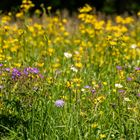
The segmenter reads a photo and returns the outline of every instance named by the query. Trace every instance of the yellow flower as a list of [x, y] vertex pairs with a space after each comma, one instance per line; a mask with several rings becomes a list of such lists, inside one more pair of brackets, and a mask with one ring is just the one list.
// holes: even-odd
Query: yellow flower
[[123, 23], [123, 18], [121, 16], [117, 16], [116, 19], [116, 23]]
[[66, 96], [62, 96], [62, 99], [67, 100], [68, 100], [68, 97]]
[[96, 81], [92, 81], [92, 85], [96, 85]]
[[81, 111], [80, 110], [80, 114], [82, 117], [86, 116], [86, 113]]
[[91, 126], [91, 128], [97, 128], [98, 124], [97, 123], [93, 123]]
[[22, 65], [19, 63], [14, 63], [14, 66], [19, 67]]
[[44, 63], [37, 63], [38, 68], [39, 67], [43, 67], [44, 65]]
[[66, 82], [66, 87], [69, 88], [70, 88], [72, 83], [69, 81]]
[[118, 90], [114, 89], [113, 88], [113, 92], [116, 92]]
[[9, 47], [8, 45], [4, 45], [3, 48], [4, 49], [10, 48]]
[[65, 37], [69, 36], [69, 33], [65, 31], [64, 34]]
[[74, 77], [73, 82], [77, 83], [81, 83], [83, 81], [79, 78], [75, 78]]
[[16, 14], [16, 17], [19, 18], [23, 18], [24, 17], [24, 13], [22, 12], [20, 12]]
[[100, 134], [100, 138], [102, 139], [106, 138], [106, 135], [104, 134]]
[[49, 6], [46, 8], [50, 11], [52, 8], [53, 7]]
[[35, 6], [32, 2], [31, 0], [23, 0], [21, 6], [20, 7], [24, 12], [28, 12], [29, 10], [30, 9]]
[[91, 11], [92, 9], [92, 7], [90, 5], [86, 4], [83, 8], [79, 9], [79, 12], [82, 13], [86, 13]]
[[113, 46], [118, 44], [116, 43], [118, 42], [113, 41], [108, 42], [111, 43], [109, 44]]
[[82, 68], [82, 63], [78, 62], [80, 63], [75, 63], [75, 66], [78, 68]]
[[105, 100], [105, 96], [102, 95], [100, 96], [95, 99], [94, 100], [95, 104], [100, 103], [101, 103]]
[[140, 11], [136, 14], [139, 16], [140, 16]]
[[54, 49], [52, 48], [48, 48], [48, 52], [47, 52], [49, 56], [52, 56], [54, 52]]
[[7, 56], [6, 58], [7, 60], [11, 60], [13, 58], [11, 56]]
[[15, 46], [10, 49], [11, 51], [12, 52], [16, 52], [18, 50], [19, 46]]
[[107, 82], [103, 82], [103, 85], [107, 85]]
[[53, 83], [53, 78], [52, 77], [48, 77], [47, 80], [48, 83], [51, 84]]
[[11, 19], [11, 17], [9, 16], [3, 16], [1, 20], [1, 22], [5, 24], [6, 23], [10, 21]]
[[36, 9], [35, 12], [35, 14], [40, 15], [41, 13], [42, 12], [38, 9]]
[[130, 24], [134, 22], [134, 19], [131, 17], [126, 17], [124, 21], [125, 24]]
[[67, 19], [64, 18], [62, 21], [63, 23], [67, 23]]

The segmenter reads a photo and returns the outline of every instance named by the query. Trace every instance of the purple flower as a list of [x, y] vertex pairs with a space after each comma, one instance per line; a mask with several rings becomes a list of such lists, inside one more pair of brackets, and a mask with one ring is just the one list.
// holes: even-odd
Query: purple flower
[[56, 100], [55, 102], [55, 106], [59, 107], [63, 107], [64, 105], [64, 101], [62, 100]]
[[0, 67], [2, 67], [4, 65], [0, 63]]
[[23, 71], [24, 74], [28, 75], [28, 68], [25, 68]]
[[140, 97], [140, 93], [138, 93], [137, 96]]
[[40, 71], [36, 68], [34, 68], [28, 67], [30, 68], [25, 68], [23, 72], [24, 72], [24, 74], [28, 75], [30, 73], [35, 73], [36, 74]]
[[41, 74], [39, 74], [39, 76], [41, 79], [45, 77]]
[[37, 74], [39, 71], [37, 68], [31, 68], [31, 72]]
[[13, 68], [12, 75], [13, 80], [15, 77], [20, 77], [21, 76], [21, 72], [15, 68]]
[[9, 72], [10, 70], [10, 68], [5, 68], [5, 71]]
[[121, 66], [117, 66], [115, 67], [119, 70], [122, 70], [122, 67]]
[[136, 67], [135, 70], [139, 71], [140, 69], [140, 67]]
[[91, 91], [93, 94], [97, 91], [93, 89]]
[[121, 89], [117, 91], [120, 93], [124, 93], [126, 91]]
[[132, 79], [133, 78], [129, 77], [128, 76], [127, 81], [132, 81]]
[[89, 85], [87, 85], [85, 86], [83, 87], [87, 89], [91, 88]]

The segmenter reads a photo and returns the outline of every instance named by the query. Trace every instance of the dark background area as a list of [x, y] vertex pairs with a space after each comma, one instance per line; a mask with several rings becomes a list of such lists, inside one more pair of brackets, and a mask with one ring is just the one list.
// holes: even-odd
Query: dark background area
[[[50, 6], [54, 7], [53, 8], [52, 10], [54, 11], [58, 9], [62, 10], [63, 9], [67, 9], [71, 12], [70, 13], [74, 12], [80, 7], [84, 6], [85, 3], [87, 3], [95, 7], [97, 11], [105, 12], [107, 14], [111, 14], [116, 13], [121, 14], [125, 12], [129, 12], [127, 13], [132, 14], [139, 11], [140, 9], [140, 0], [32, 0], [32, 2], [37, 6], [34, 8], [39, 8], [41, 3], [43, 3], [45, 7]], [[22, 2], [22, 0], [10, 0], [12, 1], [6, 0], [1, 0], [0, 5], [0, 10], [2, 10], [4, 12], [11, 11], [9, 10], [18, 11], [19, 7], [19, 6]]]

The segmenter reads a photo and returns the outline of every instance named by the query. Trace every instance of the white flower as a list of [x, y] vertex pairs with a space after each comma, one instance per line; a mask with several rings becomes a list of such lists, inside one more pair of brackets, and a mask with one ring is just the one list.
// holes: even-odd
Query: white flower
[[124, 98], [124, 101], [128, 101], [126, 102], [132, 101], [128, 98]]
[[136, 44], [132, 44], [130, 48], [134, 49], [138, 46]]
[[80, 90], [83, 92], [86, 90], [83, 88]]
[[67, 58], [71, 58], [72, 56], [72, 54], [67, 52], [64, 52], [64, 56]]
[[71, 67], [70, 69], [75, 72], [78, 72], [78, 69], [76, 67], [72, 66]]
[[77, 51], [73, 52], [77, 55], [80, 53]]
[[116, 85], [115, 83], [115, 87], [120, 88], [124, 87], [122, 85], [117, 83]]

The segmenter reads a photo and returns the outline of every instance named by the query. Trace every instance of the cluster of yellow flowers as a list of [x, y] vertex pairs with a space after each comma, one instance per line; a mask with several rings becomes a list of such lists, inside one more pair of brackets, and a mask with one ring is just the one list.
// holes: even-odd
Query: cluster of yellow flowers
[[20, 5], [20, 10], [16, 15], [17, 18], [22, 19], [24, 19], [22, 18], [26, 15], [24, 14], [28, 14], [29, 10], [35, 6], [32, 2], [31, 0], [23, 0], [21, 6]]
[[[133, 58], [134, 59], [140, 55], [140, 40], [138, 36], [140, 30], [139, 29], [139, 15], [137, 18], [130, 16], [126, 17], [118, 16], [116, 16], [114, 21], [113, 19], [114, 17], [110, 18], [105, 21], [102, 17], [97, 16], [95, 13], [95, 11], [91, 11], [91, 13], [87, 12], [83, 12], [80, 8], [79, 20], [80, 19], [83, 21], [80, 26], [80, 31], [83, 36], [87, 37], [87, 40], [90, 41], [94, 41], [94, 52], [98, 52], [100, 57], [100, 62], [102, 65], [102, 61], [105, 60], [103, 55], [105, 55], [107, 49], [110, 49], [111, 51], [110, 55], [115, 57], [116, 64], [117, 62], [118, 64], [121, 57], [123, 61], [129, 60]], [[133, 49], [134, 43], [136, 47], [134, 48]], [[121, 51], [122, 49], [123, 51], [123, 52]], [[137, 35], [137, 40], [136, 38]], [[84, 25], [83, 23], [84, 21]]]
[[[50, 17], [46, 15], [41, 18], [39, 22], [36, 18], [36, 21], [29, 17], [24, 17], [24, 13], [21, 18], [26, 18], [26, 23], [25, 25], [20, 21], [15, 24], [12, 23], [12, 19], [11, 14], [2, 17], [1, 26], [1, 31], [0, 40], [1, 46], [0, 53], [0, 60], [8, 59], [12, 59], [16, 53], [16, 57], [22, 55], [19, 53], [25, 49], [29, 51], [31, 47], [33, 53], [38, 51], [40, 55], [44, 56], [49, 55], [54, 57], [54, 53], [58, 54], [59, 50], [68, 51], [73, 54], [72, 58], [74, 62], [74, 66], [77, 68], [82, 68], [84, 64], [81, 63], [85, 62], [87, 65], [89, 60], [93, 63], [97, 63], [101, 65], [108, 62], [106, 60], [108, 55], [113, 57], [115, 63], [119, 63], [120, 60], [125, 62], [131, 60], [131, 59], [135, 60], [140, 54], [140, 39], [138, 35], [140, 30], [139, 26], [139, 17], [137, 18], [130, 16], [126, 17], [116, 16], [114, 21], [113, 18], [115, 17], [105, 20], [96, 14], [94, 9], [88, 5], [84, 6], [86, 7], [80, 9], [79, 12], [78, 19], [75, 20], [80, 22], [75, 23], [77, 24], [74, 28], [70, 23], [72, 19], [67, 18], [63, 18], [56, 16]], [[22, 8], [20, 12], [27, 11], [35, 5], [31, 1], [24, 1], [20, 8]], [[17, 19], [21, 17], [18, 16], [19, 13], [17, 13]], [[24, 48], [25, 44], [29, 47]], [[9, 53], [3, 53], [7, 51]]]

